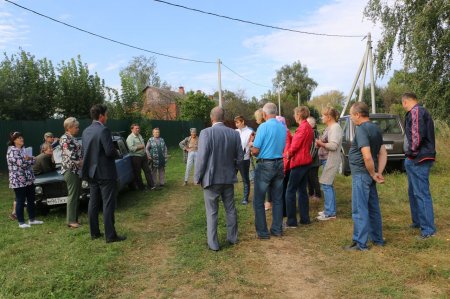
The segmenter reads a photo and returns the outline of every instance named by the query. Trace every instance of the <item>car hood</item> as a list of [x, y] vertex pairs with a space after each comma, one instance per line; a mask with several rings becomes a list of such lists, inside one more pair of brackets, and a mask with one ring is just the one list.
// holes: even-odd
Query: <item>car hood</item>
[[59, 173], [59, 171], [53, 171], [51, 172], [39, 175], [35, 177], [35, 185], [40, 185], [48, 183], [60, 182], [64, 181], [64, 176]]

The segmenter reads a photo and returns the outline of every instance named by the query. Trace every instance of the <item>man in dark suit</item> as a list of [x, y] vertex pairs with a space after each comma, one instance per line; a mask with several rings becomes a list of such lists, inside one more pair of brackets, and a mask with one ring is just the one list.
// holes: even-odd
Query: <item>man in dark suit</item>
[[237, 167], [244, 157], [239, 134], [234, 130], [223, 125], [224, 115], [224, 111], [221, 107], [216, 107], [211, 110], [210, 115], [212, 126], [201, 131], [199, 138], [197, 157], [195, 166], [194, 183], [200, 183], [204, 190], [204, 197], [207, 221], [207, 233], [208, 245], [211, 250], [217, 251], [220, 249], [217, 234], [218, 212], [218, 202], [220, 196], [223, 202], [226, 213], [227, 233], [227, 241], [231, 244], [237, 243], [238, 238], [237, 215], [234, 199], [234, 185], [237, 181]]
[[103, 215], [106, 243], [124, 241], [126, 237], [117, 235], [114, 224], [114, 214], [116, 203], [117, 185], [116, 187], [117, 173], [115, 163], [115, 158], [118, 157], [118, 153], [113, 144], [110, 130], [105, 126], [108, 117], [106, 105], [101, 104], [96, 104], [91, 108], [90, 113], [93, 120], [92, 124], [84, 130], [82, 135], [83, 157], [82, 177], [89, 179], [90, 189], [90, 198], [88, 208], [88, 213], [91, 237], [93, 240], [102, 237], [99, 228], [98, 218], [100, 203], [101, 199], [103, 203]]

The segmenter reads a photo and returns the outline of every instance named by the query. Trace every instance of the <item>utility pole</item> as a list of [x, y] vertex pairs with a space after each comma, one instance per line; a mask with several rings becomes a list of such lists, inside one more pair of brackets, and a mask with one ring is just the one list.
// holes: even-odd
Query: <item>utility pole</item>
[[300, 105], [300, 92], [298, 92], [298, 108]]
[[219, 100], [219, 107], [222, 107], [222, 96], [221, 79], [221, 60], [219, 59], [217, 60], [218, 66], [218, 84]]
[[363, 58], [359, 67], [355, 78], [353, 82], [352, 87], [345, 101], [344, 107], [341, 113], [341, 117], [345, 115], [345, 112], [349, 103], [354, 92], [359, 79], [362, 72], [362, 77], [360, 83], [359, 89], [360, 89], [359, 93], [359, 97], [358, 101], [362, 101], [363, 97], [365, 78], [367, 70], [367, 65], [370, 64], [369, 66], [371, 83], [371, 93], [372, 113], [376, 113], [375, 98], [375, 81], [373, 69], [372, 44], [370, 31], [367, 36], [367, 45], [364, 54]]
[[281, 87], [284, 82], [285, 81], [282, 81], [278, 83], [278, 115], [281, 116], [281, 93], [280, 95], [281, 91]]

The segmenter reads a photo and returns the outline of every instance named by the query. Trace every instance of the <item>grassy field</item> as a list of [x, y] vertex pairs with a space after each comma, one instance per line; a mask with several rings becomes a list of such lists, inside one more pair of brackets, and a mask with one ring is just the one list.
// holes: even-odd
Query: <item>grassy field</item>
[[[338, 202], [338, 219], [324, 223], [315, 222], [311, 225], [286, 232], [284, 237], [261, 241], [255, 238], [252, 207], [238, 205], [240, 243], [234, 246], [225, 245], [226, 229], [222, 208], [220, 213], [219, 235], [223, 248], [218, 253], [207, 250], [205, 219], [202, 192], [198, 186], [181, 187], [184, 168], [180, 150], [172, 150], [167, 172], [167, 186], [161, 191], [145, 193], [130, 191], [119, 194], [116, 222], [118, 232], [129, 237], [125, 242], [108, 244], [101, 240], [90, 241], [85, 208], [81, 216], [82, 228], [74, 230], [65, 227], [65, 208], [52, 210], [49, 215], [40, 217], [46, 224], [21, 231], [16, 223], [8, 219], [13, 197], [7, 186], [7, 174], [0, 174], [0, 253], [0, 298], [178, 298], [211, 298], [220, 297], [243, 298], [313, 298], [359, 297], [420, 298], [450, 298], [450, 175], [448, 171], [450, 165], [449, 140], [442, 138], [438, 143], [439, 156], [431, 175], [431, 186], [438, 232], [435, 238], [425, 241], [415, 240], [418, 231], [408, 228], [410, 221], [405, 173], [394, 173], [386, 175], [386, 183], [378, 187], [380, 198], [386, 247], [372, 248], [367, 252], [344, 252], [341, 247], [350, 243], [352, 231], [351, 208], [351, 177], [339, 176], [335, 184]], [[311, 216], [315, 216], [323, 204], [311, 204]], [[242, 185], [236, 187], [236, 203], [240, 202]]]

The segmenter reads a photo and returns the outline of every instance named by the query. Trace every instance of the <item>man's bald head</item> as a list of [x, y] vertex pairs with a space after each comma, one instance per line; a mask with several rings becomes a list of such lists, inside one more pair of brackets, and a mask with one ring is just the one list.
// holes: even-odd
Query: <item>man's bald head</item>
[[216, 106], [218, 107], [214, 107], [211, 111], [210, 114], [211, 121], [212, 123], [217, 122], [223, 122], [224, 120], [224, 116], [225, 112], [223, 108]]

